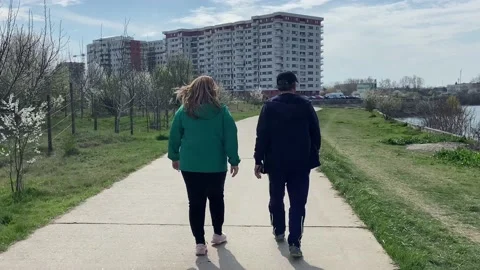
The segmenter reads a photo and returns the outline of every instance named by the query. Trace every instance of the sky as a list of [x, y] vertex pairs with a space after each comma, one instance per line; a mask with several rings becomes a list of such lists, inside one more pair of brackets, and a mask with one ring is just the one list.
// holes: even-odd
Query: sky
[[[198, 27], [249, 19], [253, 16], [282, 11], [324, 17], [324, 81], [326, 85], [352, 78], [365, 78], [370, 76], [379, 80], [389, 78], [397, 81], [402, 77], [416, 75], [425, 79], [426, 85], [433, 86], [452, 84], [458, 80], [462, 69], [462, 82], [468, 82], [480, 73], [480, 0], [292, 0], [185, 0], [181, 1], [161, 0], [46, 0], [52, 21], [57, 28], [61, 24], [69, 40], [67, 51], [72, 55], [87, 51], [83, 48], [93, 40], [102, 37], [120, 35], [124, 33], [124, 24], [128, 22], [127, 34], [139, 40], [152, 40], [163, 39], [162, 31]], [[19, 22], [24, 22], [31, 11], [37, 27], [41, 27], [43, 23], [39, 19], [43, 12], [42, 5], [44, 0], [23, 0], [18, 5], [18, 0], [13, 0], [19, 7]], [[0, 17], [3, 21], [9, 0], [0, 0]]]

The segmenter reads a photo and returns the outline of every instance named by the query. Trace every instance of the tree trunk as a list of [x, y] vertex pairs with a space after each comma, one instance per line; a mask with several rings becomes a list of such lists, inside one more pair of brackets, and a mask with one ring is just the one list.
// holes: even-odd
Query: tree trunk
[[150, 124], [149, 117], [150, 119], [149, 114], [148, 110], [146, 116], [147, 128], [147, 132], [150, 132]]
[[119, 114], [121, 113], [117, 113], [115, 116], [115, 133], [118, 133], [116, 134], [120, 133], [120, 116]]
[[97, 131], [98, 129], [98, 119], [97, 106], [96, 101], [92, 95], [92, 112], [94, 120], [94, 131]]
[[134, 118], [134, 113], [133, 102], [132, 102], [129, 110], [130, 112], [130, 134], [133, 135], [134, 133], [134, 121], [133, 116]]
[[51, 155], [53, 151], [52, 136], [52, 132], [51, 113], [51, 97], [49, 93], [47, 96], [47, 131], [48, 149], [48, 153], [49, 157]]
[[72, 130], [72, 134], [74, 134], [76, 133], [75, 120], [75, 110], [74, 103], [73, 86], [71, 82], [70, 84], [70, 100], [71, 110], [72, 126], [71, 124]]
[[84, 104], [85, 100], [84, 99], [84, 93], [82, 90], [80, 93], [81, 99], [80, 97], [80, 102], [81, 118], [82, 120], [84, 117]]
[[165, 118], [166, 122], [165, 124], [167, 130], [169, 127], [169, 109], [166, 109], [165, 112]]

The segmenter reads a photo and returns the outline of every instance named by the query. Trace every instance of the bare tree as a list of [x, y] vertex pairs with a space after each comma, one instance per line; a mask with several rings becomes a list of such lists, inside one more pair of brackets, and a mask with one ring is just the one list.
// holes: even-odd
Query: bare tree
[[378, 109], [381, 113], [383, 113], [385, 119], [388, 120], [394, 117], [395, 117], [396, 112], [397, 113], [401, 110], [402, 104], [401, 100], [392, 96], [386, 96], [382, 97], [377, 97], [376, 101], [376, 105]]
[[43, 26], [36, 32], [32, 13], [30, 13], [26, 24], [18, 24], [17, 19], [19, 8], [15, 9], [11, 0], [7, 12], [7, 16], [0, 28], [0, 95], [3, 106], [0, 112], [0, 124], [2, 132], [2, 138], [3, 150], [9, 155], [14, 155], [10, 159], [10, 172], [12, 182], [14, 177], [16, 182], [15, 189], [12, 183], [12, 191], [19, 194], [24, 188], [24, 163], [28, 161], [33, 163], [36, 159], [30, 159], [36, 152], [45, 117], [45, 102], [47, 95], [51, 93], [52, 78], [54, 77], [59, 55], [66, 43], [60, 24], [57, 37], [54, 33], [50, 14], [44, 1]]
[[480, 83], [480, 74], [478, 75], [471, 80], [471, 83]]
[[420, 105], [423, 124], [428, 127], [463, 136], [469, 133], [473, 120], [473, 115], [470, 110], [462, 106], [457, 98], [451, 95], [447, 100], [443, 99], [425, 102]]

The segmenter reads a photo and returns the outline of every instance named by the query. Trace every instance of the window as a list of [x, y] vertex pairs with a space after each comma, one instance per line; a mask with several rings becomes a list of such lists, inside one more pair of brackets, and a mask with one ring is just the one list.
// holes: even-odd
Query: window
[[294, 37], [293, 36], [292, 41], [298, 41], [298, 39]]
[[310, 69], [314, 67], [313, 65], [308, 65], [309, 70]]
[[313, 71], [309, 71], [308, 74], [309, 75], [313, 75]]
[[312, 84], [308, 84], [309, 89], [310, 88], [313, 88], [315, 86]]
[[308, 81], [314, 81], [314, 79], [312, 78], [308, 78]]
[[297, 58], [293, 57], [292, 60], [293, 61], [297, 61]]

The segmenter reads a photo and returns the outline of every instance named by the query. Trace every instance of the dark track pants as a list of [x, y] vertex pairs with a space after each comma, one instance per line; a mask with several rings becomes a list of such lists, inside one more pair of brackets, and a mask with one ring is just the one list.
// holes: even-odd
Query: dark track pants
[[271, 222], [275, 235], [284, 234], [286, 229], [284, 202], [285, 190], [285, 185], [287, 189], [290, 202], [289, 217], [289, 232], [288, 241], [289, 245], [293, 245], [300, 247], [303, 233], [303, 229], [306, 212], [305, 208], [307, 201], [309, 186], [309, 178], [310, 170], [306, 171], [285, 173], [277, 173], [275, 172], [269, 173], [269, 188], [270, 198], [269, 207]]
[[224, 201], [224, 187], [226, 176], [226, 172], [216, 173], [203, 173], [189, 172], [181, 171], [186, 185], [189, 202], [189, 219], [191, 229], [196, 241], [196, 244], [205, 244], [205, 233], [204, 229], [206, 205], [207, 199], [208, 198], [214, 233], [220, 235], [222, 234], [222, 228], [224, 221], [224, 214], [225, 210]]

